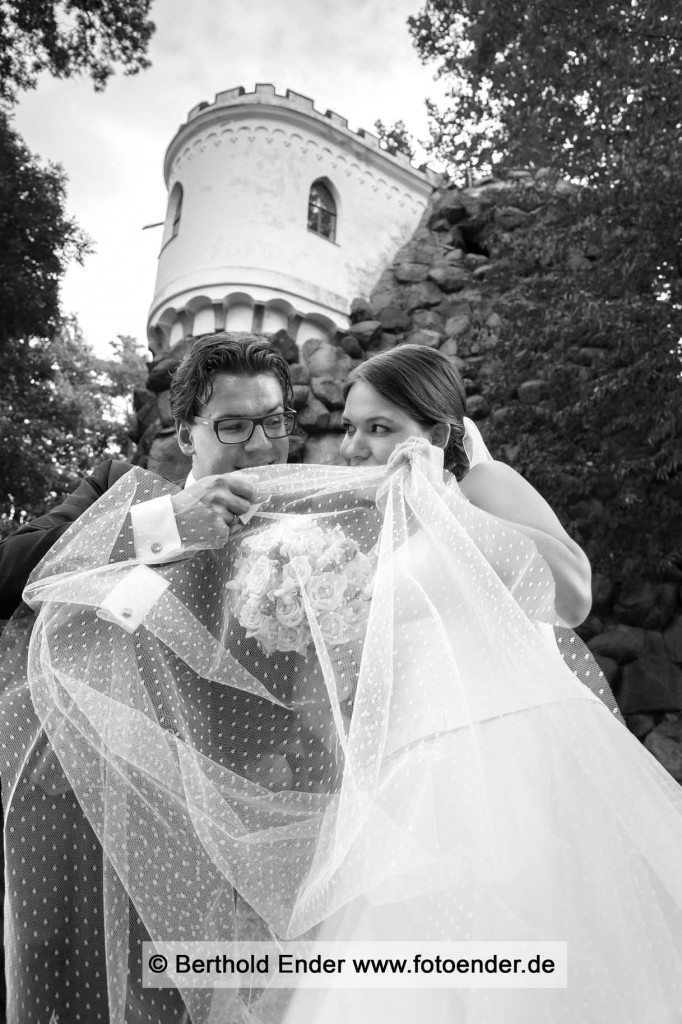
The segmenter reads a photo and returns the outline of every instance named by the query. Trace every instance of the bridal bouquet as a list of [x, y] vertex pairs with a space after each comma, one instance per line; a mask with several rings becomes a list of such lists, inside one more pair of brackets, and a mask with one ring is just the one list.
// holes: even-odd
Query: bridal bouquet
[[234, 592], [234, 610], [239, 622], [268, 656], [276, 651], [304, 653], [314, 641], [309, 620], [315, 621], [327, 646], [340, 645], [363, 635], [368, 615], [374, 569], [372, 560], [360, 551], [357, 543], [346, 536], [339, 525], [327, 530], [317, 523], [299, 516], [294, 519], [281, 520], [265, 530], [243, 540], [232, 586]]

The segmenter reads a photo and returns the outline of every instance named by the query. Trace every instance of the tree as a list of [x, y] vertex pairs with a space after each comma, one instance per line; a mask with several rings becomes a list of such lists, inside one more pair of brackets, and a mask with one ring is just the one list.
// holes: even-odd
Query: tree
[[415, 154], [414, 141], [402, 120], [397, 121], [391, 126], [385, 126], [381, 120], [376, 120], [375, 125], [381, 148], [391, 155], [402, 153], [412, 160]]
[[85, 73], [90, 75], [97, 90], [104, 88], [116, 65], [122, 66], [125, 74], [133, 74], [150, 66], [145, 54], [155, 26], [147, 17], [153, 0], [0, 0], [0, 100], [15, 103], [18, 92], [35, 86], [38, 75], [45, 70], [57, 78], [66, 78]]
[[53, 165], [42, 167], [10, 125], [9, 115], [0, 111], [0, 236], [4, 240], [0, 250], [0, 354], [14, 340], [50, 335], [56, 329], [59, 319], [59, 282], [70, 259], [81, 260], [88, 249], [88, 240], [65, 212], [65, 176], [60, 168]]
[[144, 383], [146, 368], [133, 338], [120, 338], [113, 360], [97, 359], [85, 342], [76, 322], [71, 318], [61, 322], [51, 338], [14, 341], [3, 353], [0, 381], [0, 534], [10, 532], [23, 521], [44, 510], [45, 506], [71, 490], [80, 476], [103, 458], [119, 457], [125, 444], [130, 390]]
[[129, 75], [149, 66], [145, 53], [155, 26], [147, 18], [152, 0], [0, 0], [0, 235], [3, 243], [0, 253], [0, 474], [4, 492], [0, 497], [0, 532], [9, 532], [20, 520], [43, 510], [46, 503], [68, 490], [78, 476], [106, 453], [119, 454], [124, 441], [125, 411], [115, 399], [119, 385], [130, 371], [131, 344], [122, 338], [120, 354], [126, 364], [115, 371], [95, 360], [74, 321], [64, 320], [59, 310], [59, 284], [70, 259], [83, 259], [90, 243], [65, 211], [66, 179], [61, 167], [40, 164], [11, 126], [9, 111], [22, 90], [34, 87], [42, 70], [61, 78], [87, 73], [101, 90], [118, 64]]
[[[535, 173], [535, 188], [510, 187], [507, 202], [521, 210], [523, 227], [510, 232], [503, 213], [486, 225], [508, 327], [494, 354], [501, 360], [500, 372], [490, 388], [495, 402], [509, 405], [492, 434], [513, 447], [517, 465], [564, 514], [600, 566], [614, 573], [682, 578], [682, 538], [678, 512], [682, 491], [682, 413], [680, 339], [682, 332], [682, 176], [682, 12], [674, 0], [602, 0], [535, 0], [429, 0], [409, 25], [423, 60], [435, 60], [451, 86], [448, 110], [431, 107], [434, 150], [461, 180], [466, 166], [503, 177], [512, 167], [530, 167]], [[544, 387], [541, 401], [525, 403], [509, 401], [529, 379]]]

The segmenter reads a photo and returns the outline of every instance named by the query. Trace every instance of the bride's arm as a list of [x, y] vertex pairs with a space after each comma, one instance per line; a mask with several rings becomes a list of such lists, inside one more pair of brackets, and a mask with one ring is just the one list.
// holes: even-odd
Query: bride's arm
[[473, 466], [460, 482], [460, 489], [472, 504], [493, 515], [531, 539], [550, 568], [555, 582], [555, 605], [557, 613], [568, 626], [576, 626], [587, 617], [591, 604], [591, 569], [587, 557], [580, 547], [569, 537], [550, 506], [534, 488], [512, 468], [500, 462], [492, 461]]

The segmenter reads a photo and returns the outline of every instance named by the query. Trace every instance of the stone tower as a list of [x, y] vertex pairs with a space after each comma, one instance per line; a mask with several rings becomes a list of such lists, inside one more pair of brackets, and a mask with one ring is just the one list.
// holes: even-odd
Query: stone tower
[[157, 357], [184, 338], [222, 329], [273, 333], [284, 328], [300, 345], [310, 338], [326, 339], [347, 326], [351, 299], [369, 295], [381, 273], [416, 228], [432, 189], [429, 172], [418, 171], [402, 154], [393, 157], [380, 149], [378, 139], [364, 131], [351, 132], [345, 119], [331, 111], [317, 112], [311, 99], [288, 90], [280, 96], [272, 85], [260, 84], [249, 94], [241, 86], [218, 94], [213, 102], [195, 106], [169, 145], [164, 170], [169, 196], [155, 289], [148, 320], [148, 344]]

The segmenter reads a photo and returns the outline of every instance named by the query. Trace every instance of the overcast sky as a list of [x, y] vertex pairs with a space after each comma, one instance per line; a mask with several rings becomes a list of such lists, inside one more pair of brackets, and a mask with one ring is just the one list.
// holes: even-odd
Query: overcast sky
[[419, 12], [420, 0], [219, 0], [155, 0], [151, 14], [157, 28], [149, 50], [152, 68], [133, 77], [113, 76], [104, 93], [95, 93], [89, 80], [58, 82], [44, 75], [35, 91], [22, 95], [14, 122], [35, 155], [61, 164], [68, 175], [68, 210], [93, 240], [96, 252], [67, 272], [62, 294], [64, 311], [77, 316], [88, 342], [102, 355], [117, 334], [130, 334], [146, 345], [146, 319], [153, 293], [162, 229], [141, 230], [144, 225], [164, 220], [167, 199], [162, 170], [165, 149], [192, 107], [202, 101], [212, 101], [216, 93], [242, 84], [250, 92], [257, 82], [272, 82], [280, 94], [287, 88], [308, 95], [322, 112], [329, 108], [348, 118], [350, 128], [371, 130], [378, 117], [388, 124], [401, 119], [418, 139], [428, 137], [424, 99], [441, 97], [443, 87], [433, 81], [434, 69], [420, 64], [406, 25], [407, 16]]

